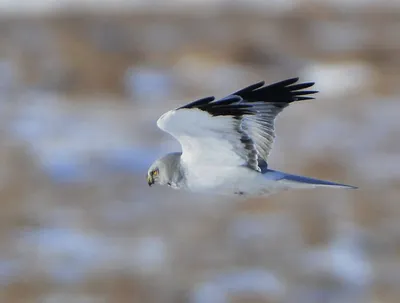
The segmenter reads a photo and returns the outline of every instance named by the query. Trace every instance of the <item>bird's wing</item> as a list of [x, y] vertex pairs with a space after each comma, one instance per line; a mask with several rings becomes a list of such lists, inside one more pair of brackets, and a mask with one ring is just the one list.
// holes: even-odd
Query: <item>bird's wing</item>
[[213, 97], [204, 98], [170, 111], [161, 116], [157, 122], [159, 127], [177, 139], [182, 147], [182, 160], [187, 163], [208, 166], [231, 166], [246, 165], [257, 171], [262, 171], [267, 165], [266, 161], [274, 138], [274, 120], [277, 114], [291, 102], [299, 100], [313, 99], [305, 96], [316, 92], [298, 90], [309, 87], [314, 83], [308, 83], [293, 85], [298, 79], [294, 78], [267, 86], [262, 82], [252, 85], [224, 98], [217, 100]]
[[243, 129], [253, 141], [257, 152], [262, 159], [266, 162], [272, 147], [275, 136], [275, 119], [280, 112], [292, 102], [297, 101], [309, 100], [315, 98], [308, 96], [318, 92], [313, 90], [303, 90], [314, 85], [313, 82], [295, 84], [300, 78], [292, 78], [265, 86], [263, 82], [256, 83], [232, 94], [241, 97], [246, 104], [252, 104], [257, 113], [248, 117], [244, 117], [242, 124]]
[[241, 129], [241, 120], [244, 115], [250, 115], [254, 113], [251, 105], [244, 104], [240, 104], [241, 98], [236, 96], [231, 98], [215, 102], [213, 97], [206, 98], [196, 101], [197, 103], [169, 111], [160, 117], [157, 124], [160, 128], [170, 134], [178, 140], [182, 147], [182, 160], [189, 164], [208, 166], [234, 166], [250, 164], [254, 162], [254, 169], [257, 169], [257, 154], [252, 143], [247, 145], [240, 140], [247, 135]]

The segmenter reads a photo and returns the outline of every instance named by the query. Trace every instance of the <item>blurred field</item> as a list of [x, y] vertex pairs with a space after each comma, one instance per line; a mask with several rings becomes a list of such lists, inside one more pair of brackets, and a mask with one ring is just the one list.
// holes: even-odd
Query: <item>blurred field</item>
[[[209, 1], [155, 1], [81, 2], [64, 0], [57, 5], [38, 0], [26, 6], [0, 0], [0, 303], [60, 302], [221, 303], [227, 302], [308, 303], [397, 303], [400, 298], [400, 1], [301, 0], [293, 1]], [[277, 124], [278, 137], [269, 164], [276, 169], [360, 186], [358, 191], [320, 190], [288, 192], [264, 199], [235, 203], [215, 197], [201, 197], [165, 188], [148, 188], [145, 178], [148, 166], [160, 155], [180, 148], [176, 141], [156, 128], [155, 120], [170, 108], [207, 95], [222, 96], [257, 81], [273, 82], [297, 76], [304, 81], [315, 81], [319, 94], [317, 100], [291, 106], [280, 115]]]

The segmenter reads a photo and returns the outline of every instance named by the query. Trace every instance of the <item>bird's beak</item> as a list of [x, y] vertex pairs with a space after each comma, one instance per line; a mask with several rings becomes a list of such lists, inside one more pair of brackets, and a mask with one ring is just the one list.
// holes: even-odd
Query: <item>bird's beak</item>
[[151, 175], [147, 175], [147, 182], [150, 187], [154, 184], [154, 180]]

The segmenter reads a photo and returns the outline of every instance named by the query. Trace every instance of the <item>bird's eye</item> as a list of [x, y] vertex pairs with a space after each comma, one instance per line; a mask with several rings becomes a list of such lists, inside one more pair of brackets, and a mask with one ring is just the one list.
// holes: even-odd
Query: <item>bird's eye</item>
[[157, 169], [153, 171], [152, 174], [154, 176], [158, 176], [159, 172], [159, 170]]

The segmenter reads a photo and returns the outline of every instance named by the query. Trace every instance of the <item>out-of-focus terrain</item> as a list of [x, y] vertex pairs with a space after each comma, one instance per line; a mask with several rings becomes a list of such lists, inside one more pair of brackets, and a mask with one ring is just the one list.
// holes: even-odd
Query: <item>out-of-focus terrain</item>
[[[58, 302], [222, 303], [226, 302], [323, 303], [400, 303], [400, 2], [395, 0], [206, 1], [67, 1], [35, 1], [21, 5], [11, 1], [0, 1], [0, 303]], [[272, 197], [236, 203], [216, 197], [201, 197], [164, 188], [148, 188], [145, 178], [148, 167], [157, 156], [180, 149], [176, 141], [156, 128], [155, 120], [166, 110], [194, 99], [210, 95], [222, 96], [257, 81], [273, 82], [300, 75], [301, 81], [315, 81], [319, 93], [315, 101], [293, 104], [277, 120], [278, 137], [269, 163], [272, 168], [360, 186], [357, 191], [323, 189], [287, 192]]]

